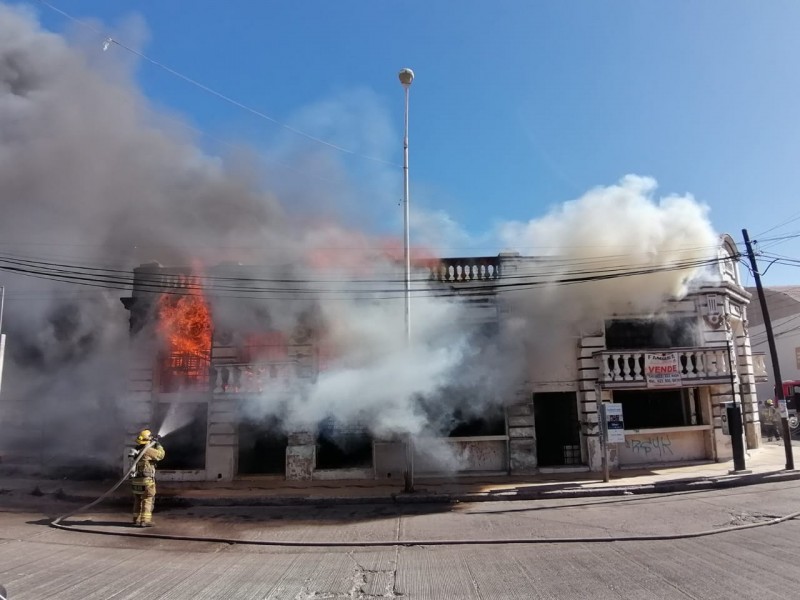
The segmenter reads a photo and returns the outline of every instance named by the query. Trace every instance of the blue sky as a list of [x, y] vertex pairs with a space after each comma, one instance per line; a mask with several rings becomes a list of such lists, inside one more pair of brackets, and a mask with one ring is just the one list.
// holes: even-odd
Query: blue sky
[[[351, 156], [305, 139], [200, 90], [146, 62], [138, 63], [136, 77], [147, 97], [216, 139], [245, 141], [267, 154], [289, 142], [330, 156], [353, 176], [384, 187], [375, 204], [375, 219], [386, 209], [389, 229], [399, 221], [402, 171], [361, 155], [402, 163], [403, 92], [396, 71], [408, 65], [417, 75], [411, 90], [411, 161], [412, 209], [443, 212], [476, 237], [500, 220], [529, 220], [597, 185], [611, 185], [628, 173], [653, 176], [661, 193], [691, 194], [710, 206], [713, 225], [740, 240], [742, 227], [754, 238], [780, 224], [764, 237], [800, 232], [800, 212], [795, 183], [800, 155], [800, 37], [800, 3], [789, 1], [646, 2], [416, 1], [275, 2], [143, 0], [53, 0], [54, 5], [81, 19], [94, 19], [124, 42], [181, 73], [295, 128], [357, 152]], [[45, 28], [60, 32], [77, 29], [66, 17], [33, 2]], [[774, 265], [764, 279], [766, 285], [797, 283], [797, 267]], [[792, 238], [768, 250], [800, 259], [800, 243]], [[454, 248], [452, 254], [476, 254], [481, 248]]]

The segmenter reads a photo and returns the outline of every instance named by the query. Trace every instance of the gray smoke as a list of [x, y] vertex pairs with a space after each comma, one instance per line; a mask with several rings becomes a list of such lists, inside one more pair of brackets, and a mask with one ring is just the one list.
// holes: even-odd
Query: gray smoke
[[[203, 156], [188, 138], [155, 126], [160, 120], [130, 82], [128, 68], [109, 54], [88, 55], [68, 45], [62, 37], [43, 31], [27, 11], [0, 5], [0, 186], [5, 214], [0, 222], [0, 250], [6, 257], [33, 257], [48, 262], [125, 269], [150, 258], [183, 265], [190, 259], [220, 259], [218, 248], [233, 247], [265, 235], [278, 236], [284, 217], [275, 199], [259, 190], [253, 178], [229, 176], [219, 162]], [[4, 420], [7, 432], [24, 431], [23, 440], [5, 439], [5, 443], [40, 453], [57, 453], [80, 437], [101, 456], [117, 445], [115, 436], [127, 375], [127, 315], [119, 301], [120, 293], [3, 274], [8, 299], [4, 325], [9, 341], [3, 392]], [[282, 235], [274, 248], [291, 248], [289, 241]]]
[[[269, 298], [212, 300], [219, 327], [237, 330], [272, 328], [289, 331], [311, 315], [323, 326], [339, 353], [330, 371], [284, 412], [292, 426], [310, 428], [327, 416], [360, 422], [375, 432], [421, 430], [428, 425], [416, 402], [445, 388], [467, 352], [469, 331], [455, 331], [446, 323], [459, 315], [446, 301], [420, 300], [415, 306], [417, 352], [409, 353], [403, 344], [402, 305], [396, 266], [386, 256], [384, 240], [339, 226], [331, 209], [341, 197], [359, 198], [360, 193], [337, 164], [313, 151], [280, 148], [283, 158], [289, 156], [299, 173], [265, 185], [254, 158], [241, 152], [231, 161], [205, 155], [184, 127], [168, 126], [131, 82], [130, 66], [95, 46], [84, 51], [41, 29], [35, 18], [24, 10], [0, 5], [0, 182], [6, 211], [0, 223], [1, 255], [129, 271], [140, 263], [155, 260], [165, 265], [210, 267], [228, 261], [262, 266], [248, 271], [250, 277], [298, 279], [302, 298], [287, 300], [280, 289]], [[118, 299], [127, 293], [2, 273], [8, 296], [5, 326], [9, 342], [3, 393], [3, 418], [7, 431], [25, 432], [21, 439], [5, 439], [5, 444], [43, 455], [62, 455], [79, 438], [99, 456], [117, 456], [129, 364], [128, 315]], [[355, 98], [344, 97], [310, 109], [299, 117], [314, 121], [321, 112], [341, 110], [342, 103], [364, 100], [365, 92], [355, 92]], [[366, 285], [357, 302], [345, 297], [363, 277], [395, 283]], [[256, 409], [265, 414], [279, 410], [266, 398]], [[337, 179], [334, 191], [314, 181]], [[390, 393], [384, 381], [404, 382]], [[397, 299], [381, 302], [369, 299], [389, 294]], [[373, 178], [384, 186], [384, 174]]]
[[[143, 262], [210, 268], [224, 262], [261, 266], [242, 270], [252, 278], [297, 280], [301, 298], [289, 300], [280, 288], [268, 297], [211, 300], [218, 327], [233, 330], [272, 328], [287, 332], [309, 321], [320, 327], [337, 353], [326, 371], [288, 406], [276, 406], [268, 396], [250, 408], [260, 415], [280, 414], [289, 428], [310, 429], [327, 417], [361, 424], [378, 435], [408, 432], [431, 435], [452, 429], [456, 415], [465, 420], [505, 401], [527, 369], [526, 343], [535, 345], [534, 357], [558, 356], [557, 345], [574, 346], [574, 340], [558, 334], [561, 323], [575, 336], [582, 319], [633, 307], [650, 312], [667, 296], [681, 293], [691, 268], [645, 279], [647, 295], [628, 280], [563, 288], [555, 283], [578, 264], [585, 269], [624, 265], [664, 265], [675, 258], [705, 254], [714, 237], [703, 210], [690, 197], [653, 201], [651, 179], [627, 178], [618, 186], [598, 189], [541, 220], [506, 226], [504, 240], [511, 247], [549, 246], [546, 252], [564, 263], [544, 263], [548, 276], [528, 266], [520, 274], [538, 277], [546, 286], [508, 296], [509, 305], [521, 307], [519, 319], [509, 319], [496, 334], [467, 325], [459, 303], [427, 297], [414, 299], [414, 352], [406, 348], [397, 270], [383, 240], [370, 234], [365, 219], [343, 228], [332, 206], [345, 206], [349, 215], [367, 215], [365, 198], [371, 190], [386, 198], [387, 172], [372, 172], [365, 191], [331, 155], [280, 143], [274, 151], [277, 161], [266, 166], [245, 149], [226, 159], [206, 155], [186, 128], [167, 123], [131, 82], [131, 65], [113, 52], [102, 53], [99, 40], [85, 52], [41, 28], [32, 14], [0, 4], [0, 191], [5, 211], [0, 223], [0, 256], [128, 271]], [[118, 455], [130, 355], [127, 313], [118, 299], [129, 293], [1, 273], [8, 296], [4, 326], [8, 339], [0, 418], [6, 431], [26, 432], [19, 440], [6, 435], [4, 443], [35, 454], [68, 456], [77, 439], [100, 459]], [[379, 139], [390, 132], [370, 92], [358, 91], [312, 107], [299, 116], [317, 131], [342, 119], [323, 119], [320, 115], [343, 114], [357, 136], [347, 144], [372, 155], [382, 152]], [[369, 103], [380, 126], [366, 127], [362, 118], [371, 111], [343, 110], [342, 105]], [[362, 280], [388, 281], [378, 289]]]

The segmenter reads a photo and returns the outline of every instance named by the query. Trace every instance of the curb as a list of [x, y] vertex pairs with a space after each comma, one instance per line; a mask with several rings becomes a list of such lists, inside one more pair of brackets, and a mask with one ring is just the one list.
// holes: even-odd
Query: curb
[[[158, 508], [184, 508], [204, 506], [239, 506], [246, 507], [269, 506], [315, 506], [378, 504], [452, 504], [464, 502], [479, 502], [571, 499], [688, 492], [724, 489], [770, 483], [800, 480], [800, 471], [789, 471], [782, 470], [763, 473], [682, 479], [653, 483], [590, 488], [580, 487], [546, 491], [531, 489], [454, 493], [421, 492], [417, 493], [393, 493], [389, 495], [363, 496], [228, 496], [195, 498], [167, 492], [158, 495]], [[54, 493], [42, 494], [60, 501], [82, 503], [94, 501], [96, 497], [83, 494], [71, 494], [60, 490]], [[130, 504], [130, 496], [126, 493], [118, 493], [106, 500], [107, 505], [117, 506]]]

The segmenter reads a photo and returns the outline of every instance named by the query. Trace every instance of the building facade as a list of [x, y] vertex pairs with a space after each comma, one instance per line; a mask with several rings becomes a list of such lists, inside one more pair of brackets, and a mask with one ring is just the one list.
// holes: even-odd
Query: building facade
[[[721, 416], [726, 402], [737, 402], [743, 410], [746, 447], [757, 448], [761, 441], [755, 385], [764, 374], [763, 356], [753, 356], [747, 325], [749, 294], [740, 284], [734, 241], [724, 236], [714, 272], [682, 298], [667, 301], [657, 314], [613, 314], [578, 332], [549, 340], [548, 353], [522, 354], [520, 375], [499, 400], [479, 414], [456, 419], [448, 432], [434, 438], [376, 437], [357, 424], [327, 419], [306, 430], [294, 431], [282, 424], [280, 406], [325, 370], [329, 351], [316, 333], [313, 315], [291, 328], [244, 332], [220, 326], [207, 307], [181, 311], [197, 321], [189, 327], [208, 349], [206, 353], [188, 352], [174, 343], [166, 350], [140, 334], [156, 312], [163, 321], [200, 285], [187, 270], [145, 264], [136, 270], [133, 294], [122, 301], [130, 311], [133, 343], [138, 346], [129, 384], [129, 433], [158, 422], [169, 436], [170, 458], [163, 471], [166, 479], [228, 481], [238, 477], [271, 476], [293, 479], [401, 479], [410, 467], [416, 477], [441, 474], [520, 474], [563, 470], [600, 471], [602, 467], [598, 403], [609, 402], [623, 405], [625, 443], [611, 445], [611, 468], [726, 460], [732, 456], [731, 438], [723, 433]], [[504, 284], [537, 263], [532, 258], [503, 254], [493, 257], [438, 260], [429, 266], [431, 285], [459, 293], [473, 326], [492, 329], [515, 317], [514, 307], [503, 302]], [[173, 292], [166, 301], [152, 290], [166, 287]], [[263, 411], [264, 395], [269, 396], [270, 411]], [[458, 458], [443, 462], [441, 455]], [[216, 272], [230, 274], [230, 266]]]
[[[778, 362], [784, 387], [784, 395], [788, 401], [790, 428], [795, 435], [800, 431], [800, 419], [798, 413], [800, 394], [800, 286], [764, 287], [765, 297], [771, 320]], [[772, 357], [767, 340], [765, 323], [755, 287], [747, 290], [753, 295], [754, 301], [748, 311], [749, 326], [751, 341], [754, 350], [765, 354], [765, 360], [768, 367], [772, 365]], [[775, 397], [775, 383], [772, 369], [768, 368], [764, 381], [757, 384], [758, 402], [763, 403], [766, 399]]]

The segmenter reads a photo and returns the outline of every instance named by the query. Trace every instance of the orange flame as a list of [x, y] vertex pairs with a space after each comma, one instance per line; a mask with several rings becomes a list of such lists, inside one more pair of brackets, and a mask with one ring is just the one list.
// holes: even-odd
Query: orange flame
[[192, 355], [207, 360], [210, 356], [212, 331], [212, 325], [209, 307], [203, 295], [199, 292], [191, 295], [177, 295], [165, 294], [160, 297], [158, 308], [158, 331], [168, 344], [170, 354]]

